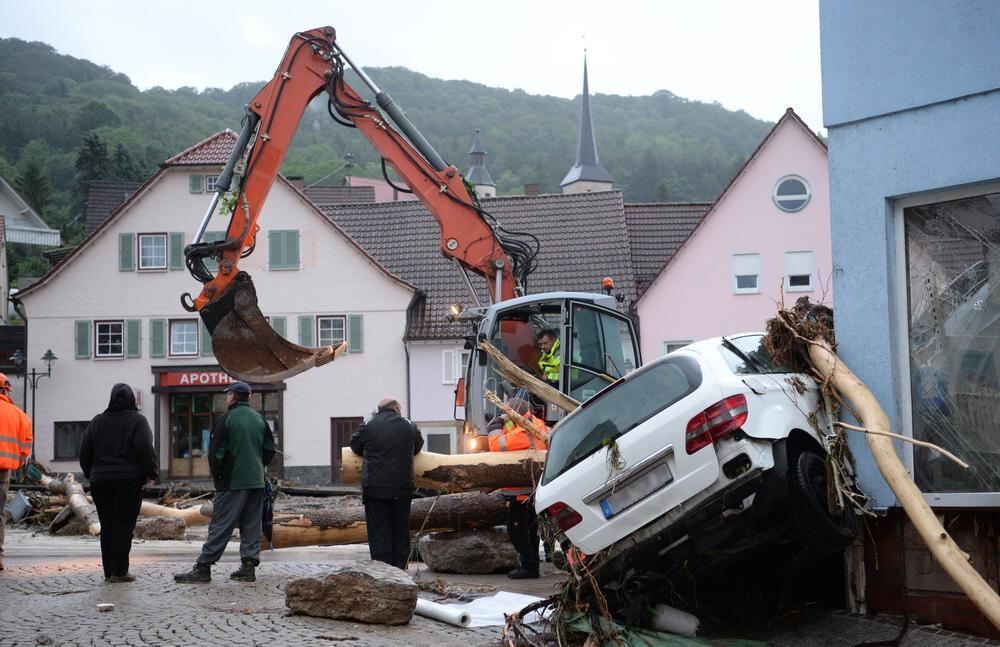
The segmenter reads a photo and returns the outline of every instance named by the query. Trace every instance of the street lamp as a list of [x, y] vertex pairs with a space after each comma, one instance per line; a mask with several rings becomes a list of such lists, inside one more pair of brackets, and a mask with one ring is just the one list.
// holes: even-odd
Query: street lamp
[[[35, 424], [35, 412], [36, 392], [39, 380], [43, 377], [51, 377], [52, 367], [53, 363], [58, 359], [49, 348], [40, 359], [46, 364], [47, 370], [45, 373], [38, 373], [33, 367], [29, 375], [26, 367], [22, 377], [25, 381], [24, 390], [24, 406], [27, 407], [27, 391], [30, 384], [32, 396], [31, 417], [33, 444], [32, 445], [31, 457], [34, 461], [35, 454], [34, 450]], [[25, 360], [24, 355], [19, 348], [9, 359], [13, 362], [14, 366], [20, 369]]]

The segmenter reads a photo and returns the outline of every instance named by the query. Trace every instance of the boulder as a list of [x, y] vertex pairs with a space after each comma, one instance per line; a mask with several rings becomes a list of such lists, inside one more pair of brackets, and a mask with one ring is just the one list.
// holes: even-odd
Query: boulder
[[500, 527], [492, 528], [434, 533], [422, 537], [418, 543], [418, 549], [422, 560], [431, 571], [446, 573], [473, 574], [484, 574], [509, 571], [519, 565], [518, 555], [509, 540], [506, 529]]
[[407, 572], [381, 562], [366, 560], [360, 562], [348, 563], [333, 566], [325, 575], [294, 580], [287, 585], [285, 603], [292, 613], [342, 620], [356, 621], [373, 624], [401, 625], [409, 622], [415, 610], [417, 598], [417, 585]]
[[185, 521], [178, 517], [154, 516], [139, 518], [136, 525], [134, 536], [138, 539], [161, 540], [184, 540], [187, 527]]

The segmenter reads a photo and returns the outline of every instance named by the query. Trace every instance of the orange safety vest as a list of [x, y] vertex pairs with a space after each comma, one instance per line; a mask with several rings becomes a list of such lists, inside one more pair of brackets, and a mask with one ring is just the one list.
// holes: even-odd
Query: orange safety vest
[[32, 431], [30, 421], [25, 413], [13, 403], [7, 395], [0, 393], [0, 469], [9, 470], [17, 469], [30, 459], [32, 445]]
[[[543, 441], [537, 439], [531, 434], [512, 421], [508, 420], [501, 429], [493, 430], [489, 435], [489, 449], [494, 452], [509, 451], [515, 451], [531, 449], [546, 450], [548, 445]], [[525, 501], [534, 490], [531, 486], [522, 487], [502, 488], [503, 493], [508, 496], [515, 496], [518, 501]], [[548, 431], [543, 421], [529, 413], [524, 416], [536, 430]]]

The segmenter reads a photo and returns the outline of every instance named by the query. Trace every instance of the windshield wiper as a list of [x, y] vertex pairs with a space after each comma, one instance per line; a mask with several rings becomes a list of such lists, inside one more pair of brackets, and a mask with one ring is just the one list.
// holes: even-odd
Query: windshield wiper
[[766, 373], [762, 366], [754, 360], [746, 353], [731, 341], [727, 338], [723, 336], [721, 339], [724, 346], [737, 355], [758, 373]]

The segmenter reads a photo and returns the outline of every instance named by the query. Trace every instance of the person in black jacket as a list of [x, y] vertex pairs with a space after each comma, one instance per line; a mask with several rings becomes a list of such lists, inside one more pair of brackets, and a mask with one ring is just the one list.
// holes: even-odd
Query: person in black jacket
[[132, 539], [142, 500], [142, 489], [145, 484], [155, 482], [158, 477], [158, 459], [152, 443], [152, 434], [146, 418], [138, 412], [134, 393], [128, 385], [120, 383], [113, 386], [108, 409], [93, 418], [83, 436], [80, 451], [80, 464], [85, 476], [90, 482], [91, 493], [101, 525], [100, 542], [105, 580], [114, 583], [135, 581], [135, 576], [129, 573], [129, 557]]
[[421, 433], [413, 423], [401, 416], [401, 406], [395, 399], [385, 398], [379, 402], [375, 415], [355, 431], [351, 438], [350, 445], [353, 452], [363, 457], [362, 480], [362, 496], [364, 504], [370, 554], [372, 558], [405, 570], [410, 550], [409, 522], [411, 501], [414, 488], [414, 455], [420, 451], [424, 443]]

